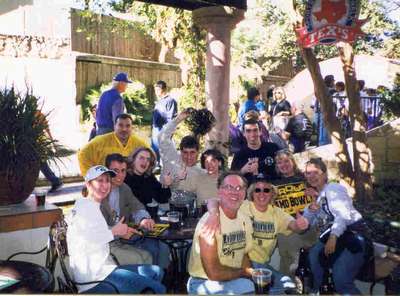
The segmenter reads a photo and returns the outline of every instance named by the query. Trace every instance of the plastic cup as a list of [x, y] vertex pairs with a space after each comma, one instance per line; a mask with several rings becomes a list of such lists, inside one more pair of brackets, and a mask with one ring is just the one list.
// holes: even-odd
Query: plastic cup
[[45, 204], [45, 203], [47, 192], [46, 190], [35, 190], [34, 193], [36, 201], [36, 205], [39, 206], [44, 206]]
[[252, 273], [252, 279], [255, 286], [255, 290], [256, 294], [268, 294], [271, 286], [272, 271], [266, 268], [255, 268]]
[[172, 229], [178, 230], [180, 228], [181, 220], [180, 222], [181, 213], [177, 211], [171, 211], [167, 213], [168, 220], [171, 228]]

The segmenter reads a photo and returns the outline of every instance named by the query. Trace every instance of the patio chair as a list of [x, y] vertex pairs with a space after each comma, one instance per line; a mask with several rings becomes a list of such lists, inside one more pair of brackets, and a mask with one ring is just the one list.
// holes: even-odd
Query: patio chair
[[57, 275], [57, 281], [60, 293], [71, 293], [75, 294], [79, 292], [77, 286], [83, 285], [87, 285], [101, 283], [105, 283], [111, 286], [115, 293], [119, 294], [119, 290], [113, 283], [106, 281], [77, 282], [73, 280], [69, 272], [66, 262], [68, 255], [68, 251], [66, 238], [67, 228], [67, 224], [63, 218], [61, 220], [56, 222], [52, 225], [50, 229], [49, 240], [50, 247], [48, 251], [48, 261], [52, 263], [50, 263], [51, 269], [50, 269], [53, 273], [54, 271], [57, 259], [59, 260], [60, 265], [64, 279]]

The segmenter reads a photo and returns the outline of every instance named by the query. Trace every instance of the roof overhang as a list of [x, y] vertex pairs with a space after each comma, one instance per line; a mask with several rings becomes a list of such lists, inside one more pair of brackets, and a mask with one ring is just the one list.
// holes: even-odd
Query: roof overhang
[[247, 9], [247, 0], [138, 0], [140, 1], [148, 3], [161, 5], [189, 10], [194, 10], [200, 8], [214, 6], [227, 6], [245, 10]]

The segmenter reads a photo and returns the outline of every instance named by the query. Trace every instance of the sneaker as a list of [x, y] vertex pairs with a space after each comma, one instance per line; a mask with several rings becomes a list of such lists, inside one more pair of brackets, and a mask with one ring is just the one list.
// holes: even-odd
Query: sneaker
[[64, 185], [61, 181], [60, 183], [58, 183], [52, 184], [52, 185], [49, 191], [48, 192], [48, 193], [52, 193], [57, 191], [59, 189]]

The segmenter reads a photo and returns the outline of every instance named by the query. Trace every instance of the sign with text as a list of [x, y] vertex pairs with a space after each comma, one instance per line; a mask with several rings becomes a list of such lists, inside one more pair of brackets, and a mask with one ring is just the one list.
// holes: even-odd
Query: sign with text
[[327, 45], [336, 43], [342, 41], [351, 43], [355, 41], [358, 36], [366, 35], [361, 31], [361, 27], [367, 20], [358, 20], [359, 8], [359, 0], [307, 0], [304, 18], [304, 27], [295, 30], [296, 32], [299, 44], [304, 48], [312, 47], [318, 44], [323, 44]]
[[297, 182], [279, 185], [276, 186], [278, 193], [275, 199], [275, 205], [283, 209], [287, 213], [293, 215], [298, 211], [303, 211], [306, 206], [312, 202], [312, 198], [304, 195], [305, 185], [304, 181]]

